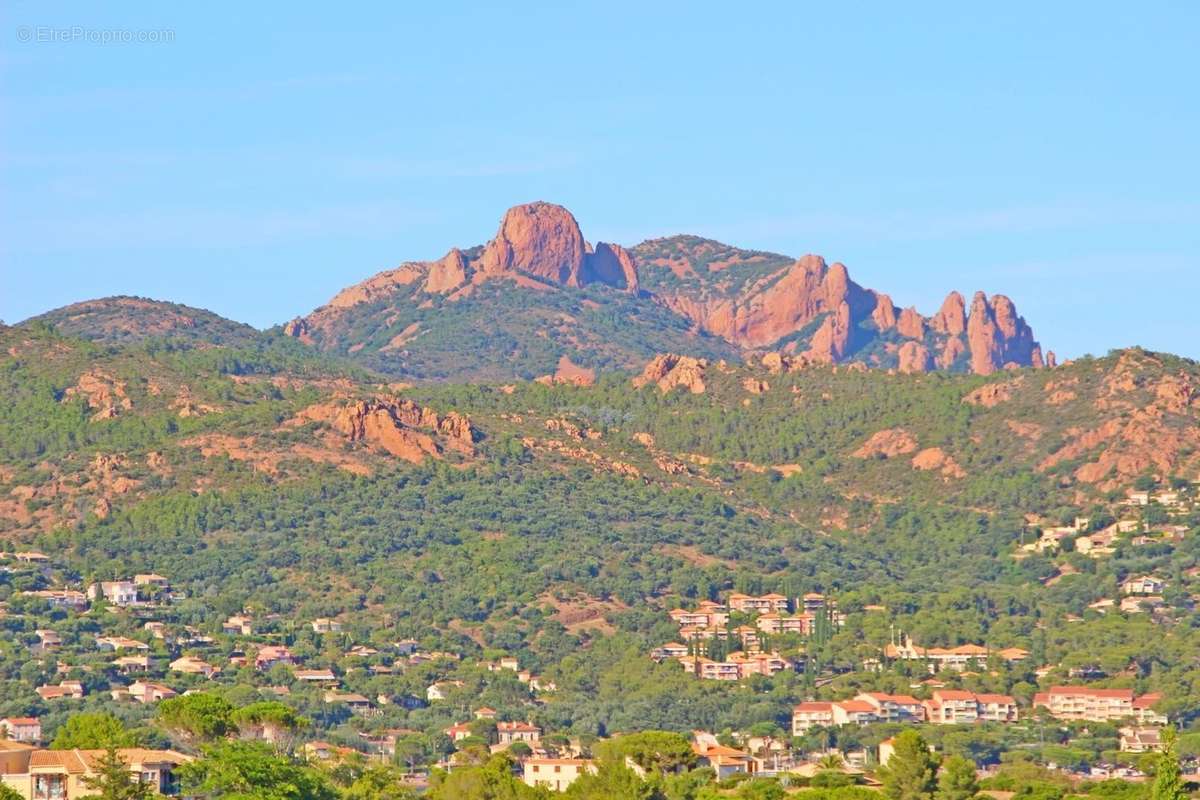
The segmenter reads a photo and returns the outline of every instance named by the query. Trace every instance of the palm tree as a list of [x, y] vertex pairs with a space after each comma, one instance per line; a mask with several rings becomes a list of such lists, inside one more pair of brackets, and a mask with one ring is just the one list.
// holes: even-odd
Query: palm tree
[[823, 770], [841, 770], [844, 766], [844, 758], [838, 753], [834, 752], [823, 755], [817, 762], [818, 767]]

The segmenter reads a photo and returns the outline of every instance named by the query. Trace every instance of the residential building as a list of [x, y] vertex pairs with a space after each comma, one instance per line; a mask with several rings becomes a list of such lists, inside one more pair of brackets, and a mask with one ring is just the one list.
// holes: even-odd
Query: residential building
[[525, 784], [533, 787], [542, 786], [556, 792], [563, 791], [582, 775], [596, 772], [594, 761], [586, 759], [528, 758], [522, 764], [522, 779]]
[[473, 735], [470, 723], [458, 723], [448, 727], [444, 731], [451, 741], [456, 743]]
[[8, 717], [0, 720], [0, 739], [6, 739], [12, 741], [26, 743], [35, 743], [41, 740], [42, 733], [40, 721], [37, 717]]
[[792, 730], [794, 736], [803, 736], [811, 727], [822, 726], [827, 727], [833, 725], [833, 706], [832, 702], [808, 701], [794, 707], [792, 719]]
[[186, 674], [198, 674], [208, 678], [219, 671], [217, 667], [197, 657], [191, 656], [183, 656], [169, 663], [170, 670]]
[[278, 664], [293, 665], [297, 663], [297, 659], [286, 646], [269, 645], [261, 648], [255, 656], [255, 668], [260, 671], [265, 671]]
[[153, 665], [153, 661], [150, 656], [142, 654], [143, 655], [134, 655], [122, 656], [115, 659], [112, 664], [122, 675], [129, 675], [148, 672]]
[[311, 627], [314, 633], [325, 634], [338, 632], [342, 632], [342, 624], [336, 620], [325, 618], [316, 618], [311, 623]]
[[1161, 751], [1162, 747], [1160, 729], [1153, 727], [1122, 727], [1119, 731], [1119, 748], [1121, 752], [1140, 753]]
[[707, 628], [724, 626], [728, 622], [729, 614], [722, 608], [717, 609], [703, 608], [693, 611], [677, 608], [667, 613], [677, 625]]
[[366, 717], [375, 716], [381, 713], [371, 702], [368, 698], [360, 694], [350, 693], [342, 693], [337, 690], [327, 690], [324, 695], [324, 703], [329, 704], [345, 704], [353, 714]]
[[745, 653], [740, 651], [729, 654], [723, 661], [716, 661], [703, 656], [682, 656], [677, 659], [685, 671], [698, 675], [701, 679], [714, 680], [736, 681], [751, 675], [772, 675], [789, 668], [791, 663], [774, 652], [765, 654], [757, 653]]
[[136, 586], [144, 586], [164, 588], [169, 585], [169, 580], [164, 576], [153, 573], [141, 573], [135, 575], [133, 581]]
[[757, 761], [748, 753], [737, 749], [706, 741], [698, 741], [693, 743], [693, 749], [699, 760], [700, 765], [712, 768], [719, 781], [737, 773], [754, 774], [757, 770]]
[[771, 612], [759, 616], [755, 622], [756, 626], [761, 632], [771, 635], [786, 633], [794, 633], [807, 636], [812, 634], [815, 620], [815, 614], [807, 612], [791, 615], [787, 615]]
[[89, 600], [84, 593], [72, 590], [40, 590], [36, 591], [22, 591], [23, 596], [34, 597], [45, 600], [50, 606], [80, 612], [86, 610], [89, 605]]
[[336, 683], [338, 679], [334, 672], [330, 669], [320, 669], [295, 670], [294, 675], [297, 680], [309, 683]]
[[995, 655], [1008, 662], [1017, 662], [1028, 658], [1029, 652], [1021, 648], [1010, 647], [993, 651], [984, 646], [976, 644], [966, 644], [948, 648], [916, 646], [907, 635], [902, 634], [897, 641], [884, 646], [884, 657], [895, 660], [923, 660], [928, 662], [930, 672], [935, 673], [945, 669], [963, 671], [973, 664], [983, 665], [991, 655]]
[[249, 636], [254, 634], [254, 622], [252, 618], [246, 615], [232, 615], [222, 624], [222, 631], [227, 634]]
[[63, 681], [58, 685], [45, 685], [37, 687], [35, 691], [43, 700], [48, 701], [62, 699], [82, 699], [86, 693], [80, 681]]
[[1148, 575], [1132, 576], [1121, 583], [1122, 594], [1143, 596], [1148, 595], [1161, 595], [1166, 587], [1165, 582], [1153, 576]]
[[[1107, 689], [1084, 686], [1054, 686], [1049, 691], [1035, 694], [1033, 704], [1035, 708], [1044, 706], [1054, 718], [1066, 720], [1083, 720], [1099, 722], [1114, 721], [1129, 718], [1136, 719], [1139, 713], [1148, 718], [1160, 718], [1149, 706], [1161, 698], [1153, 695], [1145, 695], [1137, 699], [1131, 689]], [[1141, 700], [1139, 706], [1135, 711], [1134, 700]]]
[[128, 687], [128, 694], [131, 699], [144, 704], [150, 704], [177, 696], [177, 692], [169, 687], [158, 683], [137, 681]]
[[456, 680], [450, 681], [443, 681], [432, 684], [426, 689], [426, 699], [429, 701], [443, 701], [454, 688], [460, 688], [465, 685], [462, 681]]
[[525, 722], [516, 721], [512, 722], [497, 722], [497, 732], [500, 744], [506, 746], [518, 741], [522, 741], [530, 744], [537, 743], [540, 739], [541, 730], [538, 726]]
[[96, 644], [99, 649], [104, 650], [108, 650], [119, 651], [128, 649], [142, 651], [149, 651], [149, 646], [143, 642], [126, 637], [120, 636], [105, 636], [96, 638]]
[[[0, 783], [16, 791], [24, 800], [65, 800], [97, 794], [85, 784], [85, 779], [96, 776], [99, 763], [106, 753], [102, 750], [66, 750], [10, 749], [6, 747], [0, 754]], [[174, 773], [176, 768], [190, 760], [188, 756], [172, 751], [125, 748], [116, 751], [139, 781], [149, 785], [159, 794], [171, 796], [179, 794], [179, 785]]]
[[730, 611], [737, 611], [745, 613], [787, 613], [789, 609], [789, 602], [786, 596], [775, 593], [759, 596], [754, 596], [737, 593], [732, 593], [727, 600]]
[[894, 722], [912, 722], [924, 720], [925, 716], [925, 709], [920, 701], [909, 695], [894, 695], [874, 692], [858, 694], [854, 699], [870, 704], [874, 709], [874, 713], [879, 721]]
[[102, 598], [112, 605], [123, 607], [132, 606], [138, 604], [138, 596], [137, 587], [133, 581], [124, 580], [120, 581], [106, 581], [92, 584], [88, 589], [88, 596], [92, 601]]
[[689, 655], [689, 646], [674, 642], [671, 642], [655, 648], [651, 651], [651, 658], [656, 661], [659, 662], [674, 658], [680, 658]]
[[998, 694], [977, 694], [961, 690], [937, 689], [932, 694], [932, 698], [924, 703], [927, 720], [934, 724], [968, 724], [985, 721], [1006, 723], [1018, 721], [1019, 710], [1015, 699], [1011, 696]]

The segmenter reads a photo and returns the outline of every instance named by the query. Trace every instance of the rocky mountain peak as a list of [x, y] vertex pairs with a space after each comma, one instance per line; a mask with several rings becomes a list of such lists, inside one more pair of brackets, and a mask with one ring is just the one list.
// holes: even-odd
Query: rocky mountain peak
[[496, 236], [485, 248], [480, 261], [480, 271], [490, 275], [513, 272], [522, 273], [560, 286], [580, 286], [586, 257], [586, 245], [578, 223], [572, 214], [561, 206], [539, 201], [513, 207], [506, 212]]

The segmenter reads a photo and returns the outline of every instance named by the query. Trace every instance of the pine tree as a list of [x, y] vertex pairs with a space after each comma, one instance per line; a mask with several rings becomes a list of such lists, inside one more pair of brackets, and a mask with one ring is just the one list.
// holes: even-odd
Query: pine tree
[[878, 770], [883, 782], [884, 794], [892, 800], [929, 800], [937, 787], [937, 763], [925, 740], [915, 730], [907, 730], [895, 736], [893, 752], [886, 765]]
[[98, 759], [94, 775], [83, 778], [84, 785], [99, 794], [94, 795], [101, 800], [150, 800], [154, 793], [150, 784], [141, 783], [130, 770], [129, 766], [120, 756], [116, 748], [110, 745], [102, 756]]
[[1166, 726], [1161, 733], [1162, 748], [1157, 760], [1154, 783], [1151, 792], [1151, 800], [1184, 800], [1187, 796], [1182, 783], [1180, 766], [1177, 751], [1177, 738], [1175, 728]]
[[970, 800], [978, 791], [978, 784], [976, 778], [976, 769], [974, 763], [958, 755], [949, 757], [943, 764], [938, 779], [938, 787], [935, 796], [937, 800]]

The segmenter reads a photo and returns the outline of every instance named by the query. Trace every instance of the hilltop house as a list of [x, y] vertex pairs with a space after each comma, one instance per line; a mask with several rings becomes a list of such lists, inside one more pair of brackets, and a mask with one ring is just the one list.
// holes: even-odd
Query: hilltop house
[[81, 612], [86, 610], [89, 605], [88, 597], [82, 592], [71, 590], [40, 590], [36, 591], [23, 591], [21, 596], [34, 597], [44, 600], [52, 607]]
[[500, 745], [507, 746], [518, 741], [535, 744], [540, 740], [541, 730], [538, 726], [526, 722], [515, 721], [511, 722], [497, 722], [497, 731]]
[[40, 721], [37, 717], [8, 717], [0, 720], [0, 739], [6, 739], [11, 741], [27, 743], [35, 743], [41, 740], [42, 733]]
[[354, 715], [367, 717], [375, 716], [382, 712], [375, 708], [368, 698], [360, 694], [352, 693], [342, 693], [335, 689], [326, 691], [324, 695], [324, 703], [329, 704], [345, 704]]
[[339, 621], [327, 618], [316, 618], [311, 623], [311, 627], [314, 632], [320, 634], [334, 633], [342, 631], [342, 625]]
[[1162, 745], [1160, 729], [1153, 727], [1138, 728], [1130, 727], [1124, 727], [1119, 730], [1119, 748], [1121, 752], [1140, 753], [1161, 751]]
[[[96, 794], [85, 784], [85, 779], [96, 776], [100, 759], [106, 754], [104, 750], [41, 750], [9, 743], [0, 750], [0, 782], [15, 791], [24, 800], [64, 800]], [[189, 757], [174, 751], [137, 748], [123, 748], [117, 751], [119, 756], [128, 766], [131, 773], [158, 793], [164, 795], [177, 795], [180, 789], [174, 772], [177, 767], [189, 761]]]
[[85, 692], [82, 682], [71, 680], [64, 680], [58, 686], [46, 685], [37, 687], [35, 691], [44, 701], [63, 699], [83, 699]]
[[295, 670], [294, 675], [297, 680], [309, 683], [336, 683], [338, 679], [334, 672], [330, 668], [320, 669]]
[[1132, 576], [1121, 583], [1122, 594], [1143, 596], [1150, 595], [1161, 595], [1166, 586], [1165, 582], [1153, 576], [1148, 575]]
[[596, 772], [594, 761], [586, 759], [556, 758], [529, 758], [522, 762], [522, 779], [525, 784], [533, 787], [542, 786], [556, 792], [564, 791], [568, 787], [581, 775]]
[[246, 615], [232, 615], [222, 624], [222, 633], [233, 635], [251, 636], [254, 632], [254, 626], [253, 619]]
[[112, 605], [123, 607], [132, 606], [138, 604], [138, 595], [137, 588], [133, 581], [124, 580], [120, 581], [106, 581], [92, 584], [88, 589], [88, 596], [92, 601], [102, 598]]
[[286, 646], [269, 645], [261, 648], [255, 656], [255, 669], [261, 671], [265, 671], [278, 664], [293, 665], [297, 663], [297, 659]]
[[169, 663], [170, 670], [186, 674], [198, 674], [208, 678], [219, 671], [217, 667], [199, 658], [192, 656], [183, 656]]
[[144, 704], [151, 704], [177, 696], [177, 692], [169, 687], [162, 684], [149, 682], [138, 681], [128, 686], [128, 694], [131, 699]]

